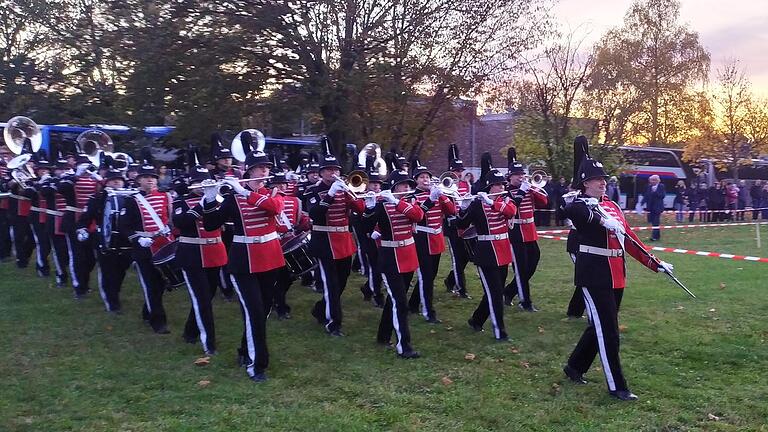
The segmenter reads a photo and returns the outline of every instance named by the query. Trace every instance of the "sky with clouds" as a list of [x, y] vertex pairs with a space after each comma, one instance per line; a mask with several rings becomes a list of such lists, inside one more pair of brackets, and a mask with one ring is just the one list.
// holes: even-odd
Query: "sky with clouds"
[[[680, 20], [693, 30], [699, 33], [701, 43], [710, 52], [712, 63], [712, 78], [717, 68], [733, 59], [739, 60], [751, 82], [755, 91], [763, 96], [768, 96], [768, 0], [680, 0], [681, 6]], [[555, 16], [563, 25], [565, 30], [583, 27], [591, 31], [585, 42], [590, 44], [598, 40], [606, 30], [621, 25], [625, 14], [632, 2], [631, 0], [559, 0], [554, 9]]]

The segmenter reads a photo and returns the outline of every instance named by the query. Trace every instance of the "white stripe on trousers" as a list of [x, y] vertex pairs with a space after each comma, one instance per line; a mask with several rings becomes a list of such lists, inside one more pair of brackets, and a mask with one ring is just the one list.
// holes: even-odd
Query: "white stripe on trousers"
[[321, 280], [323, 284], [323, 295], [325, 303], [325, 314], [327, 322], [325, 326], [327, 330], [332, 322], [330, 302], [330, 296], [329, 287], [327, 281], [326, 273], [321, 260], [318, 260], [318, 264], [320, 269], [320, 274]]
[[[374, 286], [375, 282], [374, 279], [372, 266], [369, 261], [368, 266], [368, 270], [367, 274], [368, 284], [369, 289], [373, 295], [375, 292]], [[370, 261], [370, 258], [367, 260]]]
[[105, 305], [105, 308], [107, 312], [111, 311], [111, 309], [107, 299], [106, 293], [103, 286], [103, 276], [101, 267], [100, 264], [97, 268], [97, 278], [99, 289], [100, 294], [103, 301]]
[[501, 334], [492, 301], [491, 290], [488, 284], [483, 271], [480, 266], [477, 266], [478, 273], [481, 279], [482, 284], [485, 290], [488, 303], [489, 307], [489, 312], [494, 330], [494, 335], [496, 339], [500, 339]]
[[42, 253], [40, 243], [40, 241], [35, 229], [34, 228], [33, 229], [31, 223], [30, 226], [30, 230], [32, 233], [35, 242], [36, 248], [36, 259], [38, 268], [42, 268], [44, 266]]
[[233, 285], [233, 287], [239, 298], [241, 303], [244, 316], [246, 337], [246, 342], [250, 364], [246, 368], [247, 374], [251, 377], [255, 375], [256, 352], [255, 345], [252, 335], [252, 331], [250, 315], [239, 286], [233, 274], [230, 274], [230, 279]]
[[425, 319], [429, 319], [429, 312], [427, 308], [424, 288], [424, 284], [422, 275], [420, 267], [416, 270], [417, 274], [417, 283], [419, 288], [420, 300], [422, 314]]
[[514, 249], [510, 243], [510, 246], [513, 258], [513, 265], [515, 273], [514, 277], [515, 277], [519, 300], [521, 303], [525, 301], [523, 289], [522, 282], [520, 278], [520, 273], [518, 264], [518, 260]]
[[74, 253], [70, 237], [69, 235], [65, 235], [65, 239], [67, 244], [69, 259], [70, 274], [72, 282], [73, 288], [78, 288], [80, 285], [75, 269], [74, 258]]
[[148, 288], [143, 277], [141, 270], [138, 263], [134, 263], [136, 271], [137, 271], [139, 277], [140, 283], [142, 286], [145, 302], [147, 309], [147, 310], [151, 315], [152, 309], [151, 311], [151, 306], [149, 301], [149, 297]]
[[396, 348], [398, 354], [403, 354], [402, 337], [397, 310], [396, 302], [387, 279], [386, 274], [382, 273], [382, 278], [385, 285], [392, 304], [392, 324], [396, 334], [397, 339]]
[[458, 291], [464, 287], [460, 287], [460, 281], [457, 269], [456, 259], [454, 254], [455, 254], [454, 242], [449, 238], [449, 242], [448, 242], [450, 249], [451, 264], [454, 277], [455, 281], [455, 290]]
[[592, 323], [595, 327], [601, 361], [606, 378], [609, 390], [612, 391], [616, 390], [616, 386], [607, 356], [601, 322], [594, 302], [587, 288], [582, 286], [582, 289]]
[[16, 245], [14, 228], [12, 224], [9, 224], [9, 231], [12, 247], [13, 254], [16, 259], [18, 259], [18, 253]]
[[205, 352], [209, 352], [208, 346], [208, 342], [207, 333], [204, 325], [202, 319], [197, 298], [194, 293], [192, 288], [186, 271], [182, 269], [182, 273], [186, 282], [191, 300], [195, 316], [196, 321], [200, 335], [200, 340], [202, 345]]
[[58, 254], [56, 250], [56, 247], [54, 243], [53, 238], [51, 238], [51, 251], [54, 259], [54, 263], [56, 268], [57, 276], [59, 276], [64, 274], [60, 265], [59, 260]]

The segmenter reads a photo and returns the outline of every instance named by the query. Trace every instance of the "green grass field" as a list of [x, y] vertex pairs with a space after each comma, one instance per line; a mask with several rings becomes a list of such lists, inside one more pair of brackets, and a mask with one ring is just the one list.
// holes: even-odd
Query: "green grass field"
[[[164, 296], [172, 335], [154, 335], [140, 319], [141, 294], [133, 274], [123, 287], [124, 315], [106, 315], [97, 292], [81, 303], [73, 302], [70, 289], [63, 290], [7, 263], [0, 266], [0, 341], [0, 431], [199, 431], [313, 430], [566, 431], [703, 430], [726, 431], [768, 430], [768, 296], [765, 292], [768, 264], [661, 253], [660, 257], [675, 264], [678, 276], [700, 297], [695, 301], [667, 280], [632, 263], [620, 320], [627, 330], [622, 334], [622, 361], [631, 389], [641, 397], [637, 403], [621, 403], [608, 396], [598, 360], [587, 376], [591, 384], [577, 387], [566, 381], [560, 369], [586, 323], [564, 320], [564, 310], [572, 292], [572, 266], [561, 241], [540, 240], [542, 259], [531, 290], [540, 312], [532, 315], [508, 308], [505, 319], [512, 343], [495, 343], [489, 331], [476, 335], [465, 323], [481, 295], [474, 268], [469, 268], [471, 301], [454, 299], [438, 283], [436, 308], [444, 323], [434, 327], [414, 317], [411, 321], [414, 345], [424, 357], [406, 362], [374, 343], [380, 311], [363, 302], [359, 293], [360, 275], [351, 276], [344, 298], [346, 339], [327, 338], [308, 312], [318, 295], [296, 284], [288, 294], [294, 317], [290, 322], [270, 319], [268, 326], [271, 357], [268, 383], [254, 385], [234, 362], [242, 324], [237, 304], [216, 300], [215, 311], [220, 353], [205, 368], [193, 364], [201, 348], [181, 342], [181, 329], [190, 304], [185, 289]], [[757, 249], [753, 226], [664, 231], [662, 245], [768, 257], [768, 246]], [[440, 281], [450, 266], [443, 260]], [[475, 360], [465, 360], [466, 353], [475, 353]]]

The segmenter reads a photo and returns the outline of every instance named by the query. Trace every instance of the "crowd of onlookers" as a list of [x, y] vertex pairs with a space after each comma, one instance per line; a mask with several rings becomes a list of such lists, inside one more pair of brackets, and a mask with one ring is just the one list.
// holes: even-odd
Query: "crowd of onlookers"
[[696, 183], [689, 186], [681, 179], [677, 184], [674, 191], [675, 195], [674, 205], [677, 222], [683, 222], [688, 210], [688, 221], [693, 222], [697, 214], [699, 222], [743, 221], [748, 219], [755, 220], [761, 218], [768, 219], [768, 210], [744, 210], [748, 209], [763, 209], [768, 208], [768, 183], [764, 184], [759, 180], [749, 182], [742, 180], [735, 182], [723, 180], [710, 187], [705, 183]]

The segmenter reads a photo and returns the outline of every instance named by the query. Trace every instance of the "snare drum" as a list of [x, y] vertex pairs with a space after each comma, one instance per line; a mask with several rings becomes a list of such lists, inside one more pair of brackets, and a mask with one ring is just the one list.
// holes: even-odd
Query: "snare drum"
[[160, 248], [153, 256], [152, 259], [154, 265], [161, 273], [171, 287], [177, 287], [185, 284], [185, 282], [181, 270], [176, 264], [175, 257], [178, 245], [178, 241], [173, 241]]
[[477, 231], [474, 226], [470, 226], [470, 227], [463, 231], [461, 236], [463, 240], [462, 242], [469, 261], [475, 262], [474, 261], [476, 253]]
[[281, 239], [281, 245], [285, 259], [286, 266], [291, 273], [297, 276], [303, 275], [317, 267], [317, 263], [313, 257], [308, 254], [309, 232], [303, 232], [298, 234], [288, 233]]

